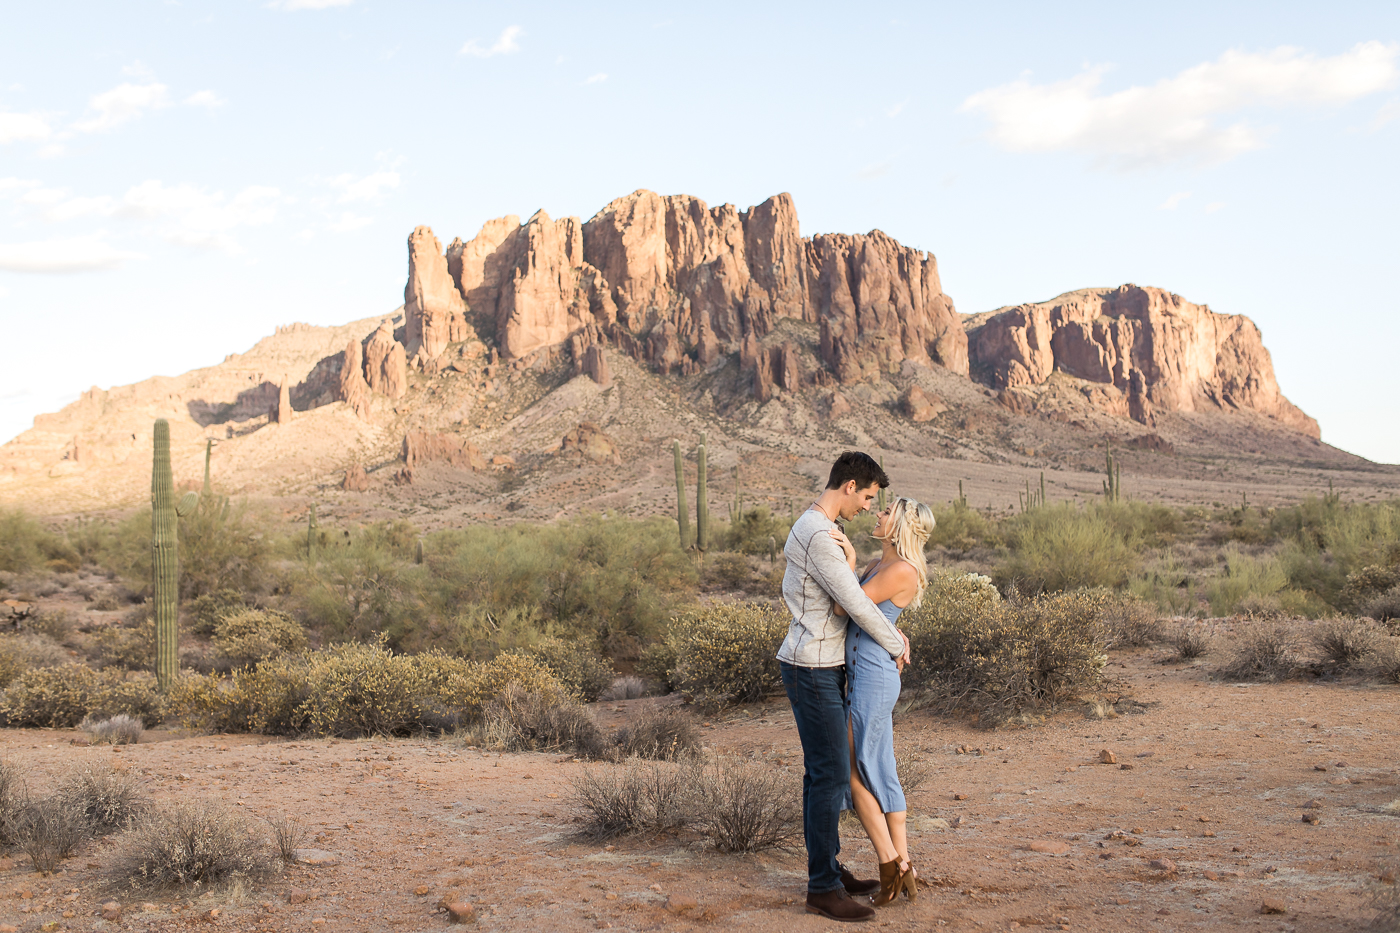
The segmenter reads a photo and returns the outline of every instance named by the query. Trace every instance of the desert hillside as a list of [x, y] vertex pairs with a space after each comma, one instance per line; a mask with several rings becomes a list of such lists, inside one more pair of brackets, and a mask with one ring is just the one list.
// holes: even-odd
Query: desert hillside
[[1396, 493], [1400, 468], [1378, 466], [1320, 443], [1317, 423], [1283, 397], [1258, 328], [1244, 316], [1222, 314], [1159, 288], [1130, 285], [1068, 292], [1050, 301], [961, 316], [942, 287], [936, 259], [880, 233], [801, 235], [792, 197], [780, 194], [747, 211], [639, 190], [608, 205], [592, 218], [504, 217], [445, 247], [426, 226], [410, 234], [404, 304], [385, 315], [328, 328], [295, 323], [215, 366], [108, 390], [95, 389], [0, 448], [0, 501], [51, 514], [137, 506], [147, 495], [151, 422], [170, 420], [177, 478], [198, 482], [210, 439], [214, 477], [223, 489], [283, 501], [295, 513], [311, 499], [348, 518], [411, 514], [427, 525], [504, 517], [540, 520], [603, 507], [640, 515], [674, 508], [671, 440], [691, 451], [705, 431], [718, 486], [783, 511], [805, 500], [834, 449], [858, 445], [883, 457], [901, 491], [940, 501], [964, 493], [973, 505], [1003, 510], [1043, 470], [1051, 500], [1098, 495], [1106, 448], [1117, 449], [1129, 496], [1186, 502], [1287, 500], [1331, 487], [1359, 498]]

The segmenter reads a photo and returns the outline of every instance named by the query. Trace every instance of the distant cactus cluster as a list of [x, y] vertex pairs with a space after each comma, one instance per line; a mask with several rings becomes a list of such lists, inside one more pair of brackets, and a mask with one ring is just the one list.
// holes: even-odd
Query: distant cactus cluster
[[[709, 521], [707, 471], [707, 433], [703, 431], [696, 455], [697, 463], [697, 476], [694, 548], [703, 554], [709, 548]], [[677, 489], [677, 518], [680, 546], [684, 549], [691, 546], [683, 457], [680, 442], [675, 440], [672, 447]], [[742, 501], [740, 495], [736, 490], [735, 506]]]

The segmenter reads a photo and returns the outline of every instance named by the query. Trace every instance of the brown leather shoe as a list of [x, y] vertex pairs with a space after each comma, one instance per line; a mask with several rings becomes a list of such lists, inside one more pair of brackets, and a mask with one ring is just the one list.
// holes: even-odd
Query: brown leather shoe
[[853, 897], [874, 895], [880, 888], [880, 882], [876, 880], [858, 880], [847, 867], [838, 862], [837, 866], [840, 871], [840, 879], [847, 894]]
[[872, 907], [853, 901], [842, 887], [831, 891], [818, 894], [808, 893], [806, 900], [806, 911], [840, 922], [857, 922], [868, 921], [874, 918], [875, 912]]

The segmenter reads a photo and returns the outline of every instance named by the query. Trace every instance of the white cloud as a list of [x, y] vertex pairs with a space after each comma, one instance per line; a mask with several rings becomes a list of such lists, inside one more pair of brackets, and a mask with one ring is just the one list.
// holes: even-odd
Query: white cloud
[[1183, 201], [1190, 197], [1192, 193], [1188, 192], [1178, 192], [1171, 195], [1159, 206], [1159, 210], [1175, 210], [1179, 205]]
[[586, 79], [585, 84], [592, 84], [605, 82], [608, 78], [607, 73], [597, 73]]
[[1264, 134], [1242, 122], [1222, 124], [1220, 120], [1250, 107], [1341, 104], [1392, 87], [1399, 76], [1400, 44], [1360, 43], [1335, 57], [1321, 57], [1285, 46], [1261, 54], [1230, 50], [1215, 61], [1200, 64], [1148, 87], [1136, 86], [1114, 93], [1099, 93], [1106, 67], [1093, 68], [1066, 81], [1038, 86], [1022, 80], [974, 94], [963, 103], [961, 111], [982, 113], [993, 123], [989, 138], [1003, 149], [1025, 152], [1065, 150], [1083, 151], [1123, 169], [1183, 161], [1218, 162], [1262, 146]]
[[1374, 132], [1393, 120], [1400, 118], [1400, 99], [1389, 101], [1378, 110], [1369, 127]]
[[1205, 206], [1204, 211], [1208, 214], [1213, 213], [1221, 209], [1225, 206], [1225, 202], [1211, 202]]
[[345, 233], [360, 229], [372, 223], [372, 218], [355, 215], [349, 212], [343, 212], [339, 219], [327, 225], [332, 232]]
[[350, 5], [354, 0], [272, 0], [266, 7], [286, 11], [317, 10]]
[[113, 89], [94, 96], [88, 105], [95, 115], [74, 125], [75, 129], [84, 132], [99, 132], [109, 130], [139, 116], [147, 110], [169, 106], [168, 87], [159, 83], [137, 84], [125, 83]]
[[15, 177], [9, 177], [7, 178], [0, 178], [0, 196], [4, 196], [21, 191], [32, 189], [40, 186], [40, 182], [34, 180], [22, 179]]
[[21, 203], [33, 207], [46, 220], [52, 222], [62, 222], [89, 215], [110, 216], [119, 203], [109, 196], [85, 197], [74, 196], [68, 189], [38, 187], [29, 191], [19, 199]]
[[0, 113], [0, 145], [14, 141], [47, 139], [51, 132], [48, 122], [42, 117], [32, 114], [10, 113]]
[[115, 268], [128, 261], [145, 259], [143, 254], [119, 249], [105, 242], [103, 233], [86, 236], [0, 245], [0, 270], [12, 272], [43, 274], [63, 274], [96, 271]]
[[385, 190], [397, 188], [400, 182], [400, 175], [394, 171], [381, 171], [360, 177], [347, 173], [328, 179], [327, 183], [332, 187], [341, 189], [341, 195], [337, 200], [341, 203], [376, 200]]
[[862, 168], [856, 175], [860, 178], [868, 180], [882, 177], [888, 174], [892, 167], [891, 162], [881, 162], [868, 165]]
[[886, 116], [890, 118], [895, 118], [901, 113], [907, 104], [907, 99], [885, 109]]
[[485, 49], [476, 38], [467, 41], [458, 53], [462, 55], [471, 55], [477, 57], [492, 57], [497, 55], [514, 53], [521, 49], [517, 39], [524, 34], [521, 26], [513, 25], [504, 29], [494, 44]]
[[212, 109], [224, 106], [226, 101], [210, 90], [205, 90], [194, 93], [184, 100], [185, 105], [204, 107]]
[[186, 184], [167, 186], [155, 179], [129, 189], [113, 212], [114, 216], [156, 221], [161, 236], [170, 241], [185, 246], [240, 252], [240, 246], [228, 233], [239, 227], [264, 225], [275, 220], [277, 209], [287, 200], [278, 189], [264, 186], [250, 186], [230, 197], [221, 192], [211, 192]]

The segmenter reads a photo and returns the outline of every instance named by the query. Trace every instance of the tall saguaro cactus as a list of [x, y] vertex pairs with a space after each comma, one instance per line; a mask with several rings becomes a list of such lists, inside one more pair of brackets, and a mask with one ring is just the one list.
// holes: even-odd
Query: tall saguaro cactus
[[697, 452], [696, 534], [696, 549], [703, 554], [708, 548], [708, 524], [707, 473], [707, 450], [706, 445], [707, 435], [702, 432], [700, 445]]
[[199, 498], [197, 493], [189, 492], [176, 504], [170, 457], [170, 440], [169, 423], [165, 418], [155, 421], [153, 436], [152, 510], [152, 557], [156, 646], [155, 671], [159, 689], [167, 692], [178, 673], [178, 519], [193, 512]]
[[1106, 454], [1106, 478], [1103, 482], [1103, 490], [1106, 501], [1112, 503], [1120, 501], [1121, 490], [1119, 485], [1121, 476], [1120, 467], [1113, 456], [1110, 448]]
[[677, 517], [679, 529], [680, 545], [682, 549], [688, 548], [690, 535], [688, 507], [686, 500], [684, 469], [683, 459], [679, 440], [673, 440], [673, 455], [676, 479], [677, 497]]

